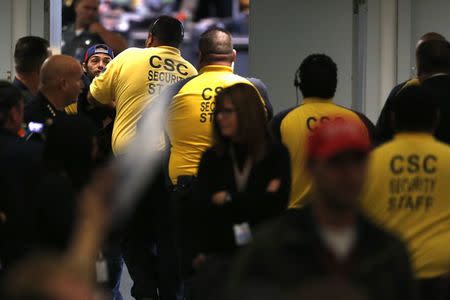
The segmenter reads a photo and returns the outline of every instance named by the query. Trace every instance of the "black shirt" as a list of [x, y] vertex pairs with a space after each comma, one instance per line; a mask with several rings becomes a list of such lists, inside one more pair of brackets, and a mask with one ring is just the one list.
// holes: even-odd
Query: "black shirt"
[[33, 96], [33, 95], [26, 85], [16, 77], [13, 82], [12, 84], [18, 88], [19, 88], [21, 92], [24, 99], [24, 104], [27, 105], [32, 100]]
[[24, 119], [25, 123], [33, 122], [45, 124], [49, 124], [56, 116], [65, 114], [64, 112], [58, 111], [48, 99], [40, 91], [27, 106], [26, 105], [24, 113]]
[[[198, 219], [198, 228], [194, 231], [199, 234], [196, 238], [199, 242], [198, 251], [204, 253], [233, 253], [237, 248], [233, 228], [234, 224], [248, 223], [252, 229], [271, 218], [279, 215], [286, 209], [289, 198], [291, 179], [289, 151], [281, 144], [277, 144], [270, 147], [268, 152], [263, 159], [252, 166], [245, 189], [238, 192], [236, 185], [231, 155], [227, 152], [221, 156], [213, 147], [205, 152], [199, 165], [198, 180], [193, 200], [197, 205]], [[231, 195], [231, 201], [219, 207], [211, 202], [213, 195], [221, 191], [228, 191]], [[267, 192], [267, 187], [273, 179], [279, 179], [281, 184], [277, 192]], [[238, 168], [242, 168], [245, 159], [237, 152]]]
[[1, 168], [0, 177], [0, 188], [1, 192], [0, 203], [0, 211], [3, 211], [7, 217], [7, 222], [3, 224], [0, 233], [0, 258], [5, 267], [6, 266], [28, 252], [32, 245], [33, 235], [33, 215], [35, 200], [35, 193], [42, 170], [42, 145], [37, 143], [27, 142], [8, 130], [0, 129], [0, 164]]
[[[421, 85], [427, 89], [431, 94], [430, 96], [434, 97], [437, 102], [440, 113], [439, 120], [434, 136], [440, 141], [450, 145], [450, 75], [441, 74], [431, 77], [423, 81]], [[393, 138], [395, 131], [391, 123], [391, 116], [397, 94], [399, 93], [408, 81], [406, 81], [396, 86], [391, 92], [384, 106], [377, 123], [377, 127], [380, 143], [388, 142]]]

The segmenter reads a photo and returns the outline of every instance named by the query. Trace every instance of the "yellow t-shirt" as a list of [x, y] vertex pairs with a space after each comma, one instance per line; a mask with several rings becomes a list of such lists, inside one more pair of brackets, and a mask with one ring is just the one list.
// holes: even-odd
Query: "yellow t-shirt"
[[311, 189], [312, 181], [306, 170], [306, 152], [308, 139], [311, 133], [321, 122], [325, 122], [332, 117], [340, 117], [361, 122], [361, 125], [367, 128], [369, 136], [373, 135], [368, 128], [366, 122], [370, 123], [365, 117], [349, 109], [334, 104], [331, 99], [309, 98], [305, 98], [301, 105], [290, 110], [281, 113], [274, 117], [272, 124], [275, 137], [279, 139], [288, 149], [290, 154], [292, 178], [291, 181], [291, 196], [289, 204], [289, 208], [296, 208], [301, 207], [308, 196]]
[[417, 278], [431, 278], [446, 274], [450, 269], [450, 161], [450, 147], [435, 140], [431, 134], [397, 134], [392, 141], [373, 151], [371, 155], [368, 174], [366, 191], [362, 198], [362, 207], [366, 213], [383, 226], [399, 234], [408, 244]]
[[233, 73], [232, 68], [226, 66], [214, 65], [209, 65], [201, 69], [198, 76], [189, 81], [181, 87], [170, 103], [166, 128], [166, 133], [171, 147], [168, 168], [170, 178], [173, 184], [177, 184], [177, 179], [179, 175], [195, 176], [197, 173], [198, 165], [202, 155], [212, 144], [212, 128], [215, 106], [215, 95], [222, 89], [238, 83], [247, 83], [254, 86], [261, 98], [263, 105], [265, 105], [267, 100], [263, 98], [259, 90], [247, 79]]
[[90, 92], [97, 101], [104, 104], [108, 104], [115, 101], [116, 105], [116, 116], [112, 136], [112, 146], [114, 154], [122, 154], [127, 146], [135, 136], [137, 122], [141, 116], [145, 106], [153, 100], [160, 92], [166, 86], [197, 74], [196, 70], [189, 62], [182, 58], [178, 49], [166, 46], [162, 46], [143, 49], [139, 48], [130, 48], [122, 52], [109, 63], [105, 72], [94, 79], [90, 87]]

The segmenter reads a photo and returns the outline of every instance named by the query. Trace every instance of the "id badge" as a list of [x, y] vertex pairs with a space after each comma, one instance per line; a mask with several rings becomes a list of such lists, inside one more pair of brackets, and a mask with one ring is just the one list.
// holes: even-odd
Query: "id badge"
[[106, 260], [102, 257], [102, 254], [96, 262], [96, 278], [98, 283], [105, 283], [109, 280], [108, 275], [108, 268]]
[[233, 227], [234, 234], [235, 238], [235, 242], [237, 246], [242, 246], [246, 245], [250, 243], [252, 239], [252, 235], [251, 230], [249, 224], [245, 222], [246, 223], [239, 224], [235, 224]]

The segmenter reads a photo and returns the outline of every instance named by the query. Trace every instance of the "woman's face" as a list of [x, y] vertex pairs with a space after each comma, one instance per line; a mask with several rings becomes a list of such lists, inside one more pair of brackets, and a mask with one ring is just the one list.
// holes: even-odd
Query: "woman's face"
[[238, 123], [237, 114], [235, 108], [230, 99], [224, 99], [223, 106], [220, 110], [217, 111], [216, 121], [220, 130], [222, 135], [225, 137], [232, 139], [236, 138], [238, 129]]

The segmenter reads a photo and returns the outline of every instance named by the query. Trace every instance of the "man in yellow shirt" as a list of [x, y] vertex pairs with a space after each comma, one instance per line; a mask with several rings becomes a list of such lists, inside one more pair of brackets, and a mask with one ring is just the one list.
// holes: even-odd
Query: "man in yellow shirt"
[[124, 154], [129, 143], [133, 140], [136, 130], [136, 125], [146, 105], [156, 97], [164, 87], [197, 74], [196, 69], [180, 55], [179, 47], [183, 39], [183, 26], [177, 19], [163, 15], [155, 21], [149, 30], [149, 34], [146, 44], [147, 49], [133, 48], [127, 49], [109, 63], [104, 73], [94, 79], [91, 85], [88, 100], [92, 103], [102, 105], [115, 105], [117, 111], [112, 137], [112, 147], [115, 155]]
[[[233, 73], [232, 65], [236, 58], [236, 54], [233, 48], [231, 33], [223, 29], [213, 28], [203, 33], [199, 41], [199, 75], [179, 82], [167, 88], [162, 94], [160, 98], [167, 111], [167, 118], [164, 126], [165, 136], [165, 143], [167, 156], [163, 163], [164, 174], [167, 184], [168, 198], [166, 202], [170, 202], [176, 216], [172, 223], [177, 224], [182, 231], [178, 236], [179, 247], [182, 251], [182, 262], [176, 262], [182, 265], [182, 275], [186, 276], [191, 268], [191, 242], [189, 238], [195, 216], [193, 206], [189, 205], [193, 186], [202, 154], [212, 145], [213, 134], [213, 120], [215, 108], [215, 97], [222, 89], [238, 83], [247, 84], [255, 88], [260, 97], [261, 103], [266, 109], [268, 120], [272, 114], [272, 109], [267, 96], [267, 92], [263, 83], [256, 79], [248, 79]], [[149, 111], [153, 108], [151, 104]]]
[[275, 137], [284, 144], [288, 148], [291, 158], [292, 181], [291, 188], [291, 197], [289, 205], [290, 208], [296, 208], [302, 206], [311, 189], [311, 179], [305, 169], [306, 161], [306, 146], [309, 137], [319, 124], [327, 122], [335, 118], [343, 118], [356, 121], [363, 126], [373, 141], [374, 137], [374, 125], [362, 114], [337, 105], [333, 103], [333, 98], [336, 90], [337, 82], [337, 67], [330, 57], [323, 54], [314, 54], [307, 57], [300, 66], [296, 74], [294, 85], [301, 90], [304, 97], [303, 103], [299, 106], [280, 113], [273, 118], [271, 126]]
[[449, 288], [443, 280], [450, 270], [450, 186], [448, 181], [450, 177], [450, 147], [436, 140], [433, 136], [433, 132], [438, 122], [438, 106], [437, 102], [424, 87], [412, 86], [401, 91], [393, 103], [393, 126], [397, 133], [392, 141], [374, 150], [370, 159], [366, 192], [362, 198], [363, 209], [380, 224], [397, 233], [408, 243], [415, 271], [415, 275], [420, 281], [421, 299], [441, 299], [437, 293], [442, 292], [442, 287]]
[[265, 85], [257, 79], [252, 78], [248, 79], [233, 73], [232, 65], [236, 58], [236, 53], [233, 48], [231, 33], [223, 29], [213, 28], [202, 34], [199, 43], [200, 56], [199, 61], [199, 75], [183, 81], [171, 87], [166, 91], [164, 99], [167, 103], [168, 115], [165, 127], [167, 139], [167, 144], [170, 148], [167, 170], [172, 184], [176, 185], [179, 177], [196, 176], [199, 163], [202, 155], [212, 144], [212, 130], [215, 107], [215, 97], [222, 89], [238, 83], [245, 83], [254, 87], [257, 91], [266, 110], [268, 118], [272, 117], [272, 109], [268, 99]]

